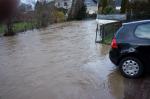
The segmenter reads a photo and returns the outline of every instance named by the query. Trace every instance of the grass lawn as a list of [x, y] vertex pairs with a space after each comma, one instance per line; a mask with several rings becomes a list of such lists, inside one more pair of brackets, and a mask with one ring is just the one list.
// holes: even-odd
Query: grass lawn
[[111, 44], [113, 36], [114, 36], [112, 32], [111, 34], [107, 35], [102, 42], [102, 43], [107, 44]]
[[[33, 24], [30, 22], [22, 22], [18, 23], [14, 23], [13, 28], [14, 32], [18, 33], [16, 32], [22, 32], [28, 30], [29, 30], [35, 27], [35, 24]], [[1, 36], [4, 32], [4, 26], [2, 25], [0, 25], [0, 34]]]
[[33, 28], [33, 24], [29, 22], [24, 22], [20, 23], [15, 23], [14, 26], [14, 32], [21, 32], [27, 30], [29, 30]]
[[104, 33], [108, 35], [106, 36], [105, 36], [102, 42], [102, 43], [107, 44], [111, 44], [112, 40], [113, 36], [114, 38], [114, 33], [116, 33], [116, 31], [120, 28], [120, 24], [119, 26], [114, 24], [114, 23], [110, 24], [106, 24], [104, 27]]

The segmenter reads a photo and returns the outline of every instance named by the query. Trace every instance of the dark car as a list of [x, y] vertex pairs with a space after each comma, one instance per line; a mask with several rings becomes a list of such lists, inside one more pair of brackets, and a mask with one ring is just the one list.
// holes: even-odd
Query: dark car
[[139, 21], [127, 23], [123, 24], [122, 26], [117, 32], [114, 37], [112, 41], [111, 48], [109, 55], [110, 59], [115, 65], [119, 66], [119, 71], [120, 69], [121, 73], [124, 77], [131, 78], [136, 78], [141, 76], [145, 70], [146, 70], [150, 69], [150, 20], [142, 20], [144, 21]]

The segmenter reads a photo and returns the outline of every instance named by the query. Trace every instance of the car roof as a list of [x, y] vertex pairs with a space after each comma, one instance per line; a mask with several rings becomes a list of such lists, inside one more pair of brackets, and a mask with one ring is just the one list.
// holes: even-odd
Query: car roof
[[140, 21], [136, 21], [125, 23], [122, 24], [124, 25], [130, 25], [137, 24], [150, 23], [150, 20], [142, 20]]

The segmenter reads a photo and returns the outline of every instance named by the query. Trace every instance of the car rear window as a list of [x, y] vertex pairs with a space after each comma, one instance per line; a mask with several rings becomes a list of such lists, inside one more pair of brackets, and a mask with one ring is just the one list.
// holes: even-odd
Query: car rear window
[[123, 25], [117, 32], [115, 36], [116, 38], [122, 40], [126, 40], [127, 37], [125, 36], [127, 36], [129, 31], [128, 27]]
[[115, 37], [118, 37], [119, 35], [119, 34], [123, 28], [123, 26], [119, 28], [115, 34]]
[[148, 24], [144, 24], [137, 26], [137, 27], [135, 31], [135, 35], [140, 38], [143, 38], [150, 39], [150, 23], [146, 23]]

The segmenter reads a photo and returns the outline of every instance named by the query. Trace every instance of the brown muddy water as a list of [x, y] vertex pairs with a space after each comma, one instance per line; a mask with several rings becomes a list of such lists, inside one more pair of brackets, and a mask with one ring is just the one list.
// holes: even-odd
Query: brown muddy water
[[94, 20], [88, 21], [77, 21], [72, 22], [57, 24], [48, 27], [40, 30], [29, 31], [25, 33], [22, 33], [13, 37], [1, 37], [0, 40], [0, 99], [150, 99], [150, 78], [146, 77], [141, 79], [133, 80], [126, 79], [122, 77], [114, 65], [110, 62], [108, 57], [109, 47], [108, 45], [96, 44], [94, 42], [95, 36], [95, 32], [96, 24]]

